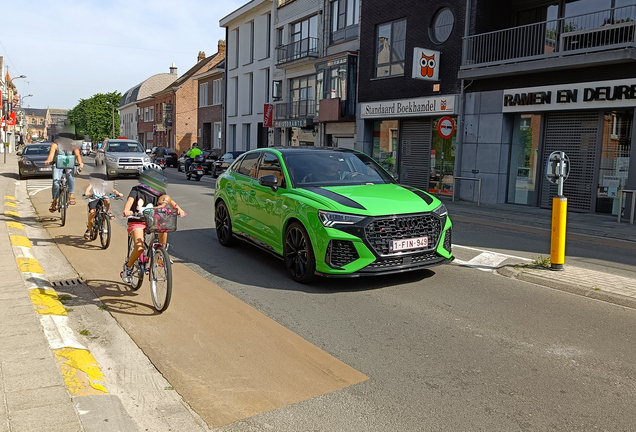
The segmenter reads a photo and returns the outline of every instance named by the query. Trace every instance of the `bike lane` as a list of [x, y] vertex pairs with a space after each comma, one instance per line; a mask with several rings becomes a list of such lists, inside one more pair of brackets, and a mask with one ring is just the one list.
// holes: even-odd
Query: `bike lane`
[[[86, 205], [81, 201], [69, 209], [66, 227], [61, 227], [57, 213], [48, 218], [49, 194], [40, 193], [32, 196], [32, 202], [50, 235], [82, 279], [170, 384], [209, 426], [220, 426], [328, 393], [365, 381], [368, 377], [321, 350], [180, 263], [173, 264], [173, 292], [170, 308], [161, 314], [156, 313], [152, 305], [147, 277], [139, 291], [135, 292], [121, 282], [120, 273], [126, 251], [126, 230], [113, 222], [111, 246], [106, 250], [99, 249], [99, 240], [87, 243], [82, 238], [86, 223]], [[77, 179], [77, 191], [86, 186], [86, 180]], [[91, 329], [99, 337], [100, 328]]]

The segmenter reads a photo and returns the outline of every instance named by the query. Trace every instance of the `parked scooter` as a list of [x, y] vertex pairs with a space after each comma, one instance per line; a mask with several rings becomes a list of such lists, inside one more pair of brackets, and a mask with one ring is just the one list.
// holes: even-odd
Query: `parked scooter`
[[191, 163], [186, 171], [186, 177], [189, 181], [193, 176], [199, 182], [203, 176], [205, 172], [202, 164], [204, 160], [204, 155], [197, 155]]

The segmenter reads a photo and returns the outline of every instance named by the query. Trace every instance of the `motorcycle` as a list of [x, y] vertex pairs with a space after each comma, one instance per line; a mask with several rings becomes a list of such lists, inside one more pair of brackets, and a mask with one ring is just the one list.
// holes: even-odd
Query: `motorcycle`
[[204, 155], [197, 155], [191, 163], [186, 171], [186, 177], [189, 181], [191, 177], [195, 177], [196, 181], [200, 181], [203, 176], [205, 172], [202, 164], [204, 160]]
[[165, 158], [155, 158], [155, 159], [154, 163], [160, 166], [161, 170], [164, 170], [166, 167], [166, 162]]

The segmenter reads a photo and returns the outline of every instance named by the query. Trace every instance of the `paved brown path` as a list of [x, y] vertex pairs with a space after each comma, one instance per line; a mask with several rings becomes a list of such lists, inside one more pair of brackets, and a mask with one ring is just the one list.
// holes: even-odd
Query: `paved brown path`
[[[50, 190], [33, 195], [32, 201], [49, 232], [72, 265], [157, 368], [201, 417], [211, 426], [219, 426], [331, 392], [368, 379], [365, 375], [353, 369], [226, 292], [181, 264], [173, 264], [173, 296], [169, 309], [162, 314], [155, 314], [150, 297], [147, 278], [139, 292], [133, 292], [122, 283], [119, 276], [125, 255], [126, 230], [112, 223], [112, 243], [108, 250], [101, 250], [97, 241], [86, 243], [82, 238], [85, 227], [85, 202], [81, 200], [69, 210], [66, 227], [60, 227], [58, 213], [49, 218]], [[81, 192], [86, 185], [86, 180], [78, 179], [77, 190]]]

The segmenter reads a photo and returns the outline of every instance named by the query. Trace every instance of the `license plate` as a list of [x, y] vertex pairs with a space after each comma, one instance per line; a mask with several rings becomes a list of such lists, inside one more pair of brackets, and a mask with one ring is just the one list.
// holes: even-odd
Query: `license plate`
[[413, 238], [409, 239], [393, 240], [389, 242], [389, 248], [390, 252], [395, 252], [407, 250], [426, 248], [428, 247], [429, 240], [427, 236], [423, 237]]
[[39, 168], [39, 171], [52, 171], [52, 167], [42, 167], [44, 168]]
[[125, 166], [124, 169], [135, 170], [139, 170], [140, 168], [141, 167], [133, 166]]

